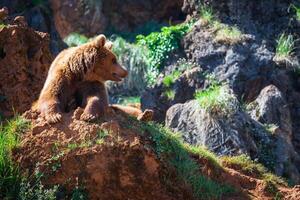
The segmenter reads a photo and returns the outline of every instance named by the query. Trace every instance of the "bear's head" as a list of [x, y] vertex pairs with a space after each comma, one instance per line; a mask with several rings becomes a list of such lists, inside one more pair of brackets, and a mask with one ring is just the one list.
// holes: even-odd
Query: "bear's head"
[[106, 41], [106, 37], [103, 35], [98, 35], [92, 42], [92, 46], [96, 47], [97, 51], [97, 55], [95, 60], [93, 71], [92, 70], [93, 75], [97, 77], [98, 81], [104, 82], [108, 80], [115, 81], [120, 81], [128, 75], [128, 73], [126, 69], [125, 69], [118, 63], [116, 55], [112, 52], [112, 44], [110, 41]]

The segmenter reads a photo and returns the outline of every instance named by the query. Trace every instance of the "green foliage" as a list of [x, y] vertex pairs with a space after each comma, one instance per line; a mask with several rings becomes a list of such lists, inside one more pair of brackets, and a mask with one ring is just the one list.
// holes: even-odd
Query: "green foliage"
[[183, 72], [187, 70], [189, 70], [197, 66], [198, 66], [198, 64], [191, 61], [189, 61], [184, 58], [180, 58], [176, 63], [176, 69], [177, 67], [178, 71]]
[[6, 25], [2, 23], [0, 23], [0, 30], [5, 27], [6, 27]]
[[22, 200], [56, 200], [56, 195], [58, 188], [58, 186], [54, 186], [53, 188], [48, 189], [44, 188], [44, 187], [40, 180], [34, 183], [35, 184], [31, 184], [26, 180], [22, 182], [20, 186], [19, 198], [17, 199]]
[[284, 33], [279, 36], [279, 38], [275, 41], [277, 42], [276, 51], [275, 59], [281, 61], [285, 61], [291, 63], [290, 56], [291, 58], [294, 49], [295, 43], [295, 41], [292, 35], [287, 35]]
[[239, 155], [241, 156], [236, 156], [230, 157], [228, 156], [222, 157], [222, 163], [226, 166], [233, 167], [234, 169], [239, 170], [244, 173], [253, 175], [257, 177], [258, 178], [262, 179], [267, 182], [274, 184], [287, 185], [287, 183], [282, 179], [269, 172], [263, 165], [252, 160], [247, 156], [245, 155]]
[[186, 23], [168, 27], [163, 27], [160, 32], [154, 32], [148, 35], [149, 36], [138, 35], [137, 38], [137, 43], [142, 46], [146, 46], [148, 49], [148, 56], [147, 56], [150, 66], [153, 68], [161, 69], [164, 62], [168, 57], [169, 53], [179, 48], [180, 46], [180, 41], [185, 34], [190, 30], [194, 23], [190, 22]]
[[296, 13], [296, 17], [299, 22], [300, 20], [300, 7], [295, 6], [297, 5], [292, 5], [292, 7], [295, 11]]
[[266, 129], [268, 133], [273, 134], [275, 133], [276, 129], [280, 128], [279, 127], [278, 125], [274, 124], [263, 124], [264, 128]]
[[195, 97], [199, 102], [201, 108], [205, 109], [208, 112], [213, 115], [229, 115], [235, 112], [236, 110], [237, 101], [234, 95], [230, 92], [229, 88], [225, 85], [219, 85], [221, 84], [212, 83], [210, 87], [204, 90], [198, 91], [196, 92]]
[[71, 200], [88, 200], [88, 196], [86, 190], [82, 189], [84, 188], [77, 187], [72, 191]]
[[178, 79], [180, 77], [181, 73], [180, 71], [176, 70], [174, 71], [170, 74], [164, 77], [163, 80], [163, 85], [168, 88], [169, 87], [173, 85], [175, 83], [176, 79]]
[[188, 145], [183, 144], [178, 135], [174, 134], [165, 128], [159, 125], [153, 124], [144, 124], [142, 128], [146, 133], [150, 134], [151, 140], [153, 141], [154, 149], [157, 155], [161, 159], [166, 159], [167, 163], [171, 165], [176, 170], [179, 177], [181, 179], [192, 187], [195, 197], [201, 199], [220, 199], [227, 194], [235, 191], [229, 186], [219, 184], [207, 178], [200, 173], [199, 167], [197, 162], [190, 157], [190, 153], [198, 154], [199, 157], [203, 157], [213, 161], [216, 165], [218, 163], [213, 155], [200, 147], [193, 147], [193, 148]]
[[133, 104], [137, 104], [141, 102], [141, 98], [138, 96], [130, 96], [126, 97], [120, 97], [118, 103], [119, 104], [124, 105]]
[[167, 89], [163, 94], [164, 94], [164, 97], [165, 95], [168, 99], [169, 100], [171, 101], [174, 100], [175, 96], [175, 91], [171, 89]]
[[0, 199], [12, 199], [25, 200], [30, 199], [35, 200], [50, 200], [55, 198], [57, 187], [53, 187], [52, 189], [45, 189], [41, 183], [39, 179], [30, 184], [30, 181], [22, 176], [20, 172], [18, 167], [13, 162], [11, 157], [12, 155], [12, 150], [18, 146], [20, 141], [20, 136], [30, 128], [30, 123], [23, 118], [18, 116], [13, 119], [7, 122], [5, 125], [1, 124], [0, 127]]
[[90, 40], [85, 36], [81, 34], [77, 33], [70, 33], [70, 34], [62, 40], [70, 47], [78, 46], [86, 43]]
[[213, 10], [210, 6], [203, 4], [200, 7], [200, 14], [201, 18], [205, 20], [209, 23], [213, 22], [216, 18], [214, 14]]
[[31, 1], [34, 6], [36, 6], [44, 4], [46, 1], [44, 0], [33, 0]]

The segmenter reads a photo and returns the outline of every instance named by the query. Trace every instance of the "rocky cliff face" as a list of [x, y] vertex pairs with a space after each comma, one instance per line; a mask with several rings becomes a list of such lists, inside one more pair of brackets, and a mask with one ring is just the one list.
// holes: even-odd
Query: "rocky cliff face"
[[62, 38], [73, 32], [79, 32], [91, 36], [110, 30], [118, 31], [129, 32], [149, 21], [154, 21], [165, 22], [169, 20], [173, 20], [182, 19], [182, 14], [180, 9], [182, 5], [182, 0], [172, 0], [162, 1], [156, 0], [152, 1], [148, 0], [144, 1], [128, 1], [114, 0], [86, 1], [64, 0], [62, 1], [50, 0], [54, 15], [56, 27]]
[[50, 54], [49, 45], [50, 39], [48, 34], [36, 31], [28, 27], [20, 25], [10, 25], [10, 24], [0, 28], [0, 75], [1, 79], [0, 88], [0, 106], [1, 114], [6, 117], [11, 116], [17, 113], [22, 113], [30, 108], [32, 104], [38, 97], [40, 91], [46, 78], [48, 70], [53, 59], [51, 52]]

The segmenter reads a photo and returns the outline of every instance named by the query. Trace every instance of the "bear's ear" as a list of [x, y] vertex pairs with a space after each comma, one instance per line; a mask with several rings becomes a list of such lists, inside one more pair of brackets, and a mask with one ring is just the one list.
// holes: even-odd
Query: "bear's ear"
[[94, 39], [95, 46], [96, 45], [98, 47], [103, 47], [105, 45], [106, 41], [106, 37], [102, 34], [98, 36]]
[[105, 47], [110, 50], [112, 50], [113, 44], [111, 41], [108, 41], [105, 43]]

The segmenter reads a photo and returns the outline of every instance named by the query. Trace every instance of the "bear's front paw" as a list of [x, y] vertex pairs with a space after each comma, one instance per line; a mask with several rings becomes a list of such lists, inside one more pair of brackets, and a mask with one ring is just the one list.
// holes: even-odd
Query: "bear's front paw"
[[140, 121], [142, 121], [147, 122], [152, 121], [154, 113], [154, 111], [152, 110], [147, 109], [136, 118]]
[[84, 114], [83, 112], [80, 118], [80, 120], [88, 122], [92, 122], [96, 120], [99, 116], [95, 114], [87, 113], [84, 112]]
[[62, 115], [59, 113], [50, 112], [50, 113], [45, 114], [45, 118], [48, 123], [52, 124], [60, 122], [62, 119]]

